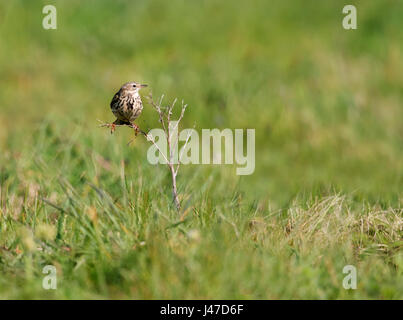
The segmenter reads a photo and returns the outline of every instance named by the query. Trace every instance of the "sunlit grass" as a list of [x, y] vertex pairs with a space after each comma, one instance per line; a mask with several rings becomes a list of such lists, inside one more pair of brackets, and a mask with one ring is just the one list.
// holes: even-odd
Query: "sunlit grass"
[[[359, 29], [346, 32], [341, 27], [341, 6], [336, 2], [296, 1], [292, 6], [284, 1], [265, 1], [228, 3], [215, 1], [190, 2], [181, 0], [144, 2], [121, 1], [57, 2], [58, 30], [46, 31], [41, 28], [42, 6], [45, 1], [14, 1], [0, 3], [0, 273], [0, 298], [281, 298], [369, 298], [402, 299], [402, 230], [403, 150], [402, 67], [403, 37], [400, 2], [357, 1]], [[197, 128], [256, 128], [256, 171], [252, 176], [235, 176], [235, 166], [182, 166], [178, 182], [183, 205], [182, 220], [171, 204], [169, 177], [165, 167], [149, 165], [146, 156], [148, 144], [141, 135], [128, 147], [133, 132], [120, 127], [114, 135], [99, 127], [97, 120], [112, 121], [109, 102], [120, 85], [130, 79], [148, 83], [155, 97], [164, 94], [169, 101], [177, 97], [189, 104], [184, 126]], [[50, 292], [42, 288], [42, 268], [49, 263], [57, 267], [58, 289]], [[348, 264], [356, 266], [358, 271], [358, 290], [344, 290], [342, 268]], [[138, 125], [148, 130], [158, 125], [153, 110], [147, 104]]]

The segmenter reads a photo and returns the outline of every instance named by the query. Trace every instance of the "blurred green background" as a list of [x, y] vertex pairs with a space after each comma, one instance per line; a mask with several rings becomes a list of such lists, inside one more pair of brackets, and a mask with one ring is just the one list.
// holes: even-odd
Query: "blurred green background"
[[[105, 132], [96, 128], [97, 119], [113, 120], [108, 106], [112, 96], [122, 83], [131, 80], [142, 81], [149, 84], [155, 97], [165, 94], [169, 101], [176, 97], [189, 104], [185, 125], [201, 128], [256, 128], [256, 171], [253, 176], [241, 178], [241, 187], [253, 190], [253, 195], [266, 196], [282, 206], [299, 192], [327, 191], [331, 188], [350, 192], [373, 201], [393, 201], [396, 205], [402, 186], [402, 93], [402, 36], [400, 16], [403, 4], [399, 1], [358, 1], [358, 30], [348, 31], [342, 28], [342, 4], [338, 1], [261, 1], [229, 3], [214, 1], [85, 1], [54, 1], [58, 11], [58, 30], [42, 29], [42, 8], [46, 1], [13, 1], [1, 4], [1, 69], [0, 73], [1, 139], [3, 147], [10, 139], [29, 138], [37, 123], [50, 116], [59, 116], [66, 134], [72, 130], [75, 119], [86, 126], [85, 131], [93, 131], [105, 140], [110, 139]], [[146, 109], [140, 124], [151, 127], [150, 119], [156, 118], [150, 108]]]
[[[403, 21], [403, 2], [390, 0], [353, 1], [358, 11], [358, 30], [342, 29], [343, 1], [183, 1], [94, 1], [34, 1], [13, 0], [0, 2], [0, 164], [3, 230], [10, 232], [8, 237], [3, 235], [2, 245], [8, 250], [19, 246], [12, 216], [21, 224], [35, 228], [34, 219], [20, 218], [18, 210], [11, 215], [11, 197], [25, 199], [19, 210], [28, 216], [48, 217], [45, 204], [27, 203], [31, 191], [62, 205], [67, 200], [58, 182], [62, 176], [81, 196], [83, 201], [92, 201], [87, 181], [110, 193], [115, 202], [125, 206], [133, 195], [121, 190], [122, 165], [134, 191], [145, 188], [138, 201], [154, 202], [153, 197], [169, 199], [169, 180], [164, 167], [152, 167], [146, 160], [147, 142], [141, 136], [130, 146], [125, 145], [133, 135], [131, 130], [121, 127], [112, 137], [106, 129], [98, 128], [98, 120], [113, 121], [109, 106], [112, 96], [125, 81], [138, 81], [150, 85], [143, 95], [152, 91], [154, 98], [164, 94], [167, 102], [177, 98], [189, 104], [182, 127], [211, 128], [256, 128], [256, 170], [252, 176], [235, 176], [235, 166], [183, 166], [179, 175], [179, 187], [188, 207], [204, 203], [210, 213], [220, 203], [242, 202], [242, 208], [265, 211], [288, 210], [297, 200], [301, 203], [335, 194], [348, 195], [352, 208], [366, 204], [384, 209], [401, 207], [403, 184]], [[44, 30], [42, 9], [48, 3], [57, 7], [57, 30]], [[149, 130], [158, 125], [155, 112], [146, 104], [138, 125]], [[140, 293], [135, 297], [171, 297], [161, 289], [158, 293]], [[302, 293], [282, 293], [270, 297], [304, 297]], [[194, 293], [191, 297], [218, 297]], [[146, 207], [145, 214], [152, 215], [153, 210]], [[237, 297], [266, 297], [252, 294]], [[37, 296], [34, 289], [26, 297]], [[15, 283], [4, 281], [5, 288]]]

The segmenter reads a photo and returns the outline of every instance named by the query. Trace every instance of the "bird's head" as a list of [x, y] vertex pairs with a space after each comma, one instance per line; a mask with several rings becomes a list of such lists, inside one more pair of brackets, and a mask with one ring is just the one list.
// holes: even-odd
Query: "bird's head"
[[142, 88], [147, 87], [147, 85], [146, 84], [142, 84], [135, 82], [127, 82], [129, 83], [125, 83], [121, 88], [121, 90], [126, 91], [126, 92], [134, 94], [134, 93], [138, 93], [138, 91]]

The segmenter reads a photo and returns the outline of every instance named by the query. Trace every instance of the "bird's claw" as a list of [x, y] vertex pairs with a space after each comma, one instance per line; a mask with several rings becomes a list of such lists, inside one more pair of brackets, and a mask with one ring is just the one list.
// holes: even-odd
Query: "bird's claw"
[[135, 124], [132, 124], [133, 127], [135, 132], [135, 136], [137, 137], [137, 136], [140, 131], [139, 127]]

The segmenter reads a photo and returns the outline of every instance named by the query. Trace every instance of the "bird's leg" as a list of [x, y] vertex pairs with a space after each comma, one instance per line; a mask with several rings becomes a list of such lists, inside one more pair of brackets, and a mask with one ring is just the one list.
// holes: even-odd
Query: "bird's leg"
[[113, 123], [103, 123], [99, 126], [102, 127], [106, 127], [111, 128], [111, 135], [115, 130], [116, 124], [115, 122]]
[[114, 123], [112, 123], [111, 126], [111, 134], [113, 134], [116, 128], [116, 124]]
[[135, 132], [135, 136], [137, 136], [140, 131], [140, 128], [134, 123], [132, 123], [132, 127], [133, 127]]
[[110, 125], [111, 127], [111, 134], [113, 134], [116, 128], [116, 125], [121, 125], [123, 124], [122, 121], [121, 121], [118, 119], [117, 119]]

